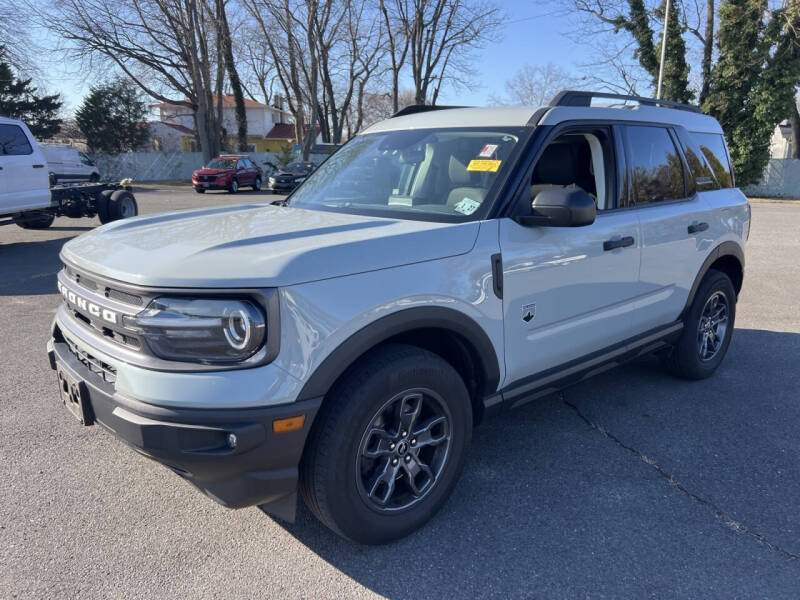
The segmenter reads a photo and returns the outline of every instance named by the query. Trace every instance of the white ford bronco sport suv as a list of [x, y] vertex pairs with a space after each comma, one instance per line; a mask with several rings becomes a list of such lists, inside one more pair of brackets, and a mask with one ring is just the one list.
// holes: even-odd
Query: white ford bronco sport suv
[[425, 523], [446, 500], [462, 470], [473, 426], [488, 415], [523, 404], [644, 353], [659, 353], [672, 372], [687, 379], [707, 378], [720, 364], [731, 340], [750, 221], [749, 202], [735, 186], [720, 124], [693, 108], [650, 99], [564, 91], [545, 108], [409, 108], [359, 134], [325, 162], [284, 202], [210, 208], [135, 218], [103, 226], [64, 244], [58, 286], [63, 298], [53, 324], [49, 353], [65, 405], [85, 425], [97, 422], [142, 453], [157, 460], [226, 507], [258, 506], [285, 519], [294, 518], [297, 490], [315, 515], [336, 533], [365, 544], [397, 540]]

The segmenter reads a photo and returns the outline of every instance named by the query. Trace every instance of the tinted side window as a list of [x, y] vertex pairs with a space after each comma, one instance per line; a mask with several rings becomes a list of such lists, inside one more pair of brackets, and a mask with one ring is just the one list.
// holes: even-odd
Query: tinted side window
[[697, 133], [693, 131], [690, 135], [696, 140], [699, 146], [709, 163], [718, 181], [722, 188], [730, 188], [734, 186], [731, 170], [731, 166], [727, 150], [723, 136], [719, 134]]
[[23, 130], [18, 125], [0, 124], [0, 155], [30, 155], [33, 151], [31, 146]]
[[703, 152], [694, 137], [690, 135], [682, 128], [677, 128], [676, 131], [689, 167], [689, 191], [691, 195], [695, 191], [701, 192], [720, 189], [720, 185], [717, 181], [713, 172]]
[[630, 126], [627, 130], [627, 134], [631, 180], [634, 204], [639, 205], [685, 198], [685, 187], [682, 161], [668, 130], [660, 127]]

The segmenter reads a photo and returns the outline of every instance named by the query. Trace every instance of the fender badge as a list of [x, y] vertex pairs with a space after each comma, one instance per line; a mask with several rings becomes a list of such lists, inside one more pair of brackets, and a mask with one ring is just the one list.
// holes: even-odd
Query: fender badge
[[536, 306], [535, 302], [530, 304], [524, 304], [522, 307], [522, 320], [526, 323], [530, 323], [535, 317], [536, 310]]

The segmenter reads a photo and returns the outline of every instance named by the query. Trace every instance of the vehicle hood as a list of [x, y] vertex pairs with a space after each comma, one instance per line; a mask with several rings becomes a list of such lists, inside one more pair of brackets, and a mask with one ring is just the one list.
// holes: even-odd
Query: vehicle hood
[[211, 168], [204, 168], [206, 169], [201, 169], [194, 171], [194, 175], [215, 175], [231, 173], [234, 169], [227, 169], [221, 168], [217, 169]]
[[193, 287], [264, 287], [283, 286], [438, 259], [469, 252], [474, 245], [479, 230], [479, 223], [450, 224], [373, 217], [259, 204], [248, 204], [132, 218], [108, 224], [71, 240], [62, 248], [62, 258], [76, 267], [120, 281], [148, 286]]

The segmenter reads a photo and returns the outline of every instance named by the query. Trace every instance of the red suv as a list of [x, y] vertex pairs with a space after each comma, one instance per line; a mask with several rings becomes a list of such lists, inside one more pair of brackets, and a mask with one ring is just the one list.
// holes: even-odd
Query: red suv
[[249, 186], [256, 191], [261, 190], [262, 178], [262, 171], [248, 156], [238, 155], [223, 155], [213, 159], [201, 169], [194, 172], [192, 176], [192, 183], [196, 193], [203, 193], [207, 190], [217, 190], [224, 189], [235, 194], [240, 188]]

